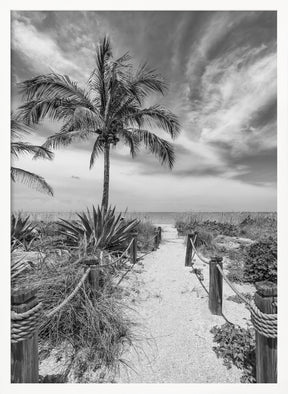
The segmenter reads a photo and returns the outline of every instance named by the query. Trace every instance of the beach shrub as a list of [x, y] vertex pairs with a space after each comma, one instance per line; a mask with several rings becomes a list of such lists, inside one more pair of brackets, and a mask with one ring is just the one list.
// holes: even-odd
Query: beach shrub
[[152, 250], [153, 246], [153, 240], [152, 240], [155, 234], [155, 228], [156, 228], [150, 221], [146, 220], [142, 220], [136, 225], [136, 230], [138, 234], [137, 239], [137, 244], [139, 249], [143, 251]]
[[209, 331], [214, 335], [213, 340], [217, 345], [212, 348], [214, 350], [218, 358], [223, 357], [223, 363], [229, 370], [234, 365], [243, 371], [241, 378], [241, 383], [256, 383], [256, 354], [255, 350], [256, 346], [255, 341], [255, 333], [254, 328], [250, 327], [244, 328], [230, 323], [226, 323], [221, 326], [215, 326]]
[[239, 224], [240, 232], [240, 236], [249, 238], [255, 240], [271, 238], [277, 239], [277, 215], [259, 215], [255, 217], [249, 215]]
[[197, 230], [197, 236], [195, 244], [196, 247], [198, 248], [202, 246], [205, 246], [206, 248], [212, 245], [213, 237], [211, 233], [207, 231], [200, 228], [200, 229]]
[[268, 280], [272, 282], [277, 283], [277, 241], [271, 237], [265, 240], [262, 240], [248, 247], [244, 261], [244, 272], [243, 277], [244, 281], [249, 282], [255, 283], [256, 282]]
[[189, 218], [186, 220], [180, 220], [180, 219], [176, 221], [175, 226], [180, 234], [187, 234], [191, 232], [198, 231], [205, 231], [215, 237], [218, 235], [235, 236], [239, 236], [239, 228], [235, 225], [231, 223], [223, 223], [215, 221], [207, 220], [203, 221], [199, 221], [195, 218]]
[[62, 219], [59, 223], [60, 229], [60, 234], [66, 237], [66, 244], [70, 246], [77, 246], [84, 250], [86, 254], [97, 250], [95, 249], [114, 251], [124, 250], [130, 241], [131, 240], [132, 232], [136, 230], [139, 220], [136, 219], [128, 221], [123, 219], [120, 212], [117, 216], [115, 213], [115, 208], [108, 207], [107, 213], [106, 211], [98, 206], [97, 211], [93, 205], [91, 213], [87, 208], [87, 213], [77, 214], [80, 220], [73, 222], [75, 223]]
[[232, 260], [228, 260], [228, 263], [226, 267], [227, 271], [227, 277], [231, 282], [242, 283], [243, 281], [244, 270], [243, 266], [243, 262], [241, 258], [240, 257]]
[[33, 240], [37, 238], [37, 233], [35, 230], [37, 226], [32, 224], [29, 219], [30, 219], [29, 215], [23, 218], [20, 212], [19, 214], [11, 214], [11, 244], [12, 250], [19, 246], [23, 246], [27, 250], [33, 241]]

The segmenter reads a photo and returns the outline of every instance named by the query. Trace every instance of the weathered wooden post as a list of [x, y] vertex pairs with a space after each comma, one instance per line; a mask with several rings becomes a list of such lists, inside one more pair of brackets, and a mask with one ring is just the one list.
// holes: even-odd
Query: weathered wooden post
[[159, 234], [158, 229], [155, 228], [154, 231], [155, 236], [154, 237], [154, 245], [153, 250], [157, 250], [157, 249], [159, 245]]
[[12, 290], [11, 297], [11, 383], [38, 383], [39, 377], [38, 344], [38, 326], [41, 320], [42, 311], [36, 295], [36, 290], [30, 290], [26, 288], [22, 289]]
[[132, 242], [130, 248], [130, 258], [131, 264], [136, 264], [137, 258], [137, 239], [138, 233], [139, 232], [135, 231], [131, 233], [132, 237]]
[[192, 266], [192, 245], [190, 240], [192, 239], [193, 241], [194, 237], [194, 233], [189, 233], [191, 234], [187, 234], [186, 252], [185, 261], [185, 266]]
[[97, 301], [96, 300], [99, 294], [100, 286], [100, 276], [99, 259], [94, 257], [92, 257], [84, 260], [83, 261], [87, 268], [90, 268], [90, 272], [88, 276], [88, 282], [91, 290], [92, 298], [93, 301]]
[[162, 237], [162, 230], [161, 226], [158, 227], [159, 241], [159, 245], [161, 243]]
[[[256, 379], [257, 383], [277, 383], [277, 337], [267, 337], [261, 334], [256, 329]], [[256, 283], [255, 303], [260, 311], [266, 314], [277, 314], [277, 285], [268, 281]]]
[[209, 308], [212, 314], [217, 315], [222, 315], [222, 306], [223, 284], [223, 278], [220, 272], [217, 267], [218, 263], [222, 270], [223, 266], [222, 257], [212, 257], [209, 263]]

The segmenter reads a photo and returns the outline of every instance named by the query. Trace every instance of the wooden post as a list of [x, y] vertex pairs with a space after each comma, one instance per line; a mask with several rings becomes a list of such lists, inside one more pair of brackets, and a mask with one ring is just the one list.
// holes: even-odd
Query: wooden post
[[155, 228], [154, 231], [155, 236], [154, 241], [154, 246], [153, 250], [157, 250], [157, 249], [159, 245], [159, 234], [158, 229]]
[[187, 234], [186, 252], [185, 261], [185, 266], [192, 266], [192, 245], [190, 239], [194, 237], [194, 233], [189, 233], [191, 234]]
[[132, 235], [132, 243], [130, 247], [130, 258], [131, 264], [136, 264], [137, 258], [137, 238], [138, 232], [133, 232]]
[[223, 286], [223, 278], [217, 267], [218, 263], [222, 269], [223, 268], [222, 257], [212, 257], [209, 263], [209, 308], [212, 314], [217, 315], [222, 315], [222, 306]]
[[[11, 383], [38, 383], [39, 377], [38, 343], [38, 330], [36, 327], [35, 331], [30, 338], [19, 341], [20, 342], [11, 343]], [[37, 305], [38, 301], [36, 295], [36, 290], [23, 289], [13, 290], [11, 296], [11, 310], [17, 313], [23, 313], [28, 311]]]
[[[257, 383], [277, 383], [277, 338], [267, 338], [256, 331], [256, 379]], [[268, 281], [256, 283], [255, 303], [261, 312], [268, 314], [273, 314], [277, 313], [277, 307], [274, 302], [277, 302], [277, 285]]]
[[87, 268], [90, 268], [90, 272], [88, 276], [88, 282], [90, 286], [92, 295], [92, 300], [95, 302], [99, 294], [100, 286], [100, 276], [99, 261], [97, 258], [93, 257], [92, 258], [88, 258], [82, 261], [87, 266]]
[[160, 225], [158, 228], [159, 240], [159, 244], [162, 240], [162, 229]]

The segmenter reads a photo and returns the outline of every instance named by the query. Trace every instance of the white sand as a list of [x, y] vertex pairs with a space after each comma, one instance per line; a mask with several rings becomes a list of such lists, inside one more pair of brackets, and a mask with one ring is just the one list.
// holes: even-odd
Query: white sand
[[[137, 330], [142, 329], [142, 338], [137, 344], [136, 348], [132, 346], [122, 358], [126, 360], [133, 369], [122, 366], [116, 379], [117, 383], [240, 383], [241, 371], [234, 367], [229, 370], [223, 365], [223, 360], [217, 358], [213, 350], [213, 336], [209, 331], [213, 326], [225, 324], [225, 320], [220, 316], [214, 316], [209, 312], [207, 295], [189, 267], [184, 267], [185, 251], [184, 237], [178, 237], [176, 229], [171, 225], [162, 225], [163, 230], [163, 240], [159, 249], [151, 254], [145, 257], [143, 269], [131, 275], [126, 288], [132, 290], [130, 300], [130, 304], [135, 310], [131, 312], [131, 319], [139, 324]], [[234, 292], [224, 283], [223, 311], [227, 318], [233, 322], [245, 326], [246, 322], [245, 318], [249, 319], [249, 312], [243, 305], [225, 299]], [[195, 266], [203, 269], [204, 283], [208, 289], [208, 267], [196, 259]], [[237, 286], [243, 292], [254, 291], [252, 286]]]

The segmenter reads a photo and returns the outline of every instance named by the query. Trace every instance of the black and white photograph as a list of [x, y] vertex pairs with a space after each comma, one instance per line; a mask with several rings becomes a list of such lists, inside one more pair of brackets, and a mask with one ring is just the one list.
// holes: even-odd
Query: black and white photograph
[[277, 92], [278, 14], [276, 9], [234, 10], [153, 10], [99, 10], [94, 10], [49, 10], [10, 9], [11, 92], [10, 119], [11, 134], [9, 144], [11, 167], [10, 253], [11, 257], [9, 298], [11, 302], [10, 383], [91, 384], [180, 384], [253, 384], [278, 382], [277, 327], [278, 298], [277, 177], [278, 96]]

